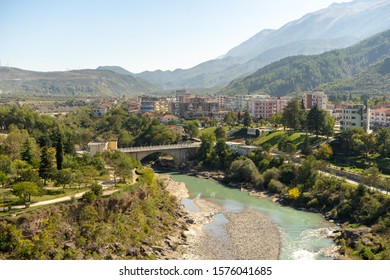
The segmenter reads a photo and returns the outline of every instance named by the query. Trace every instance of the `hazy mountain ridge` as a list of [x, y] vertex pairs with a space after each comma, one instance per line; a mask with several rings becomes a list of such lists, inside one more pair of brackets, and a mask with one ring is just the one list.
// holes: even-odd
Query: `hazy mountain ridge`
[[49, 72], [37, 72], [8, 67], [0, 67], [0, 89], [3, 93], [22, 94], [48, 94], [71, 95], [95, 95], [118, 96], [126, 95], [133, 96], [145, 93], [150, 93], [159, 90], [155, 86], [139, 78], [136, 78], [130, 75], [125, 75], [105, 70], [81, 70]]
[[286, 24], [278, 30], [264, 29], [246, 41], [232, 49], [219, 59], [212, 60], [198, 65], [189, 69], [179, 69], [172, 71], [146, 71], [134, 75], [166, 89], [185, 88], [203, 88], [226, 84], [235, 78], [253, 73], [263, 66], [289, 56], [303, 54], [319, 54], [334, 49], [347, 47], [368, 37], [388, 29], [390, 25], [390, 1], [384, 0], [357, 0], [347, 3], [333, 4], [329, 7], [306, 15], [299, 19]]
[[361, 42], [349, 48], [334, 50], [318, 55], [288, 57], [273, 63], [244, 78], [232, 81], [224, 91], [229, 93], [242, 94], [246, 94], [260, 91], [277, 96], [283, 96], [291, 93], [312, 90], [325, 83], [334, 82], [361, 73], [367, 69], [372, 65], [390, 56], [390, 29]]

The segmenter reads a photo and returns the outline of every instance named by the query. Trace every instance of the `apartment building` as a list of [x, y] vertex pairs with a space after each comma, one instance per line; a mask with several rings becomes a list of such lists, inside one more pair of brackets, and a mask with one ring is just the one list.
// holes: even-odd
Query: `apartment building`
[[171, 102], [169, 105], [169, 112], [174, 115], [187, 119], [193, 119], [201, 117], [219, 117], [217, 118], [223, 117], [224, 113], [220, 112], [219, 102], [209, 102], [206, 98], [202, 97], [195, 97], [187, 100], [187, 102]]
[[304, 104], [306, 109], [311, 109], [316, 105], [321, 109], [326, 110], [328, 101], [326, 94], [323, 92], [315, 92], [311, 93], [306, 93], [304, 96]]
[[390, 106], [389, 108], [385, 108], [371, 109], [370, 112], [370, 124], [374, 126], [385, 127], [390, 127]]
[[340, 130], [347, 130], [353, 128], [363, 128], [366, 132], [370, 132], [370, 110], [367, 105], [361, 104], [355, 105], [345, 105], [340, 108], [336, 108], [335, 111], [339, 118], [340, 124]]
[[288, 103], [290, 99], [281, 97], [258, 96], [257, 97], [251, 100], [250, 103], [250, 111], [249, 111], [252, 117], [256, 119], [266, 118], [271, 116], [274, 114], [279, 113], [283, 113], [284, 110]]

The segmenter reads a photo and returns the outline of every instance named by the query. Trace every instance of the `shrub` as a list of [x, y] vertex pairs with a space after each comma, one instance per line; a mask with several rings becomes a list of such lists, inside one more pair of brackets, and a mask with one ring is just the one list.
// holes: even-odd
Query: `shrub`
[[283, 193], [286, 187], [284, 184], [277, 180], [273, 179], [271, 179], [268, 184], [268, 189], [270, 192], [277, 193]]

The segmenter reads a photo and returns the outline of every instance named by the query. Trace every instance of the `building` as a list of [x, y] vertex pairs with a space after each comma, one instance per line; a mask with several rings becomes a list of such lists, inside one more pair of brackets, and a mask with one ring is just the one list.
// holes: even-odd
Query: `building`
[[336, 108], [335, 112], [339, 116], [340, 126], [340, 131], [347, 130], [353, 128], [363, 128], [366, 132], [370, 132], [370, 110], [367, 105], [360, 104], [355, 105], [345, 105], [341, 108]]
[[137, 112], [139, 110], [139, 106], [138, 101], [137, 99], [129, 99], [127, 103], [127, 106], [128, 112]]
[[371, 109], [370, 112], [370, 124], [374, 126], [385, 127], [390, 127], [390, 108], [380, 108], [376, 109]]
[[107, 112], [107, 108], [103, 107], [105, 108], [97, 108], [93, 109], [93, 112], [92, 113], [94, 117], [97, 117], [105, 115]]
[[252, 117], [256, 119], [267, 118], [277, 113], [283, 113], [283, 112], [289, 101], [289, 99], [281, 97], [277, 97], [261, 96], [263, 97], [258, 97], [255, 99], [251, 100], [250, 105], [250, 111], [249, 111]]
[[184, 89], [180, 90], [176, 90], [176, 101], [180, 103], [185, 103], [190, 101], [188, 100], [192, 97], [190, 93], [186, 93], [188, 92]]
[[159, 119], [160, 122], [162, 123], [166, 123], [172, 121], [178, 122], [177, 121], [180, 119], [177, 116], [173, 115], [166, 114], [166, 115], [161, 116]]
[[181, 136], [183, 136], [185, 133], [184, 127], [183, 126], [173, 125], [168, 125], [167, 128], [173, 132]]
[[169, 105], [169, 112], [181, 118], [190, 119], [194, 119], [202, 117], [212, 117], [223, 118], [226, 112], [221, 112], [218, 102], [211, 102], [206, 100], [206, 98], [200, 97], [195, 97], [187, 100], [187, 102], [171, 102]]
[[326, 94], [323, 92], [315, 92], [311, 93], [306, 93], [304, 96], [304, 104], [306, 109], [311, 109], [316, 105], [321, 109], [326, 110], [328, 101]]
[[107, 142], [92, 142], [88, 143], [88, 150], [91, 155], [94, 156], [97, 152], [102, 153], [106, 150], [117, 150], [117, 141], [109, 141]]
[[164, 113], [168, 112], [168, 99], [163, 97], [143, 96], [138, 96], [137, 103], [139, 106], [141, 112], [155, 112]]

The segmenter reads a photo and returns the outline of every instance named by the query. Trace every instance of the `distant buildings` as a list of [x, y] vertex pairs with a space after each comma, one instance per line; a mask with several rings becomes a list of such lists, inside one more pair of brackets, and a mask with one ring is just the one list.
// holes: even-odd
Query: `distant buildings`
[[377, 109], [372, 109], [370, 112], [370, 121], [371, 125], [375, 126], [384, 127], [390, 127], [390, 108], [379, 108]]
[[177, 100], [169, 104], [169, 112], [181, 118], [190, 119], [194, 119], [204, 117], [214, 117], [219, 118], [223, 117], [226, 113], [221, 111], [220, 108], [219, 103], [208, 99], [207, 97], [199, 97], [201, 96], [194, 97], [190, 97], [186, 96], [184, 99], [182, 94], [180, 97], [181, 102]]
[[89, 153], [93, 156], [98, 152], [101, 154], [102, 153], [106, 150], [117, 150], [117, 141], [110, 141], [106, 142], [92, 142], [88, 143], [88, 149]]
[[160, 116], [159, 121], [162, 123], [167, 123], [171, 121], [175, 121], [176, 122], [180, 119], [177, 116], [173, 115], [165, 114], [167, 115], [164, 115]]
[[327, 110], [327, 106], [328, 100], [326, 94], [323, 92], [315, 92], [311, 93], [306, 93], [304, 96], [304, 104], [306, 109], [311, 109], [316, 105], [317, 105], [319, 109]]
[[168, 103], [169, 103], [168, 99], [163, 97], [145, 96], [139, 96], [137, 102], [138, 107], [139, 105], [139, 110], [142, 112], [155, 112], [164, 113], [168, 112]]
[[95, 108], [92, 113], [94, 117], [97, 117], [102, 116], [106, 114], [108, 109], [106, 108]]

